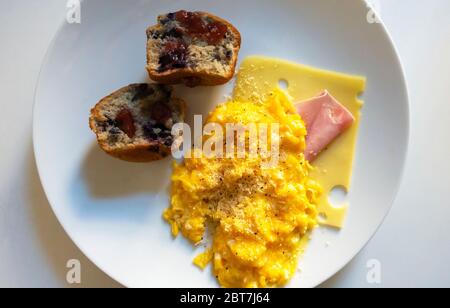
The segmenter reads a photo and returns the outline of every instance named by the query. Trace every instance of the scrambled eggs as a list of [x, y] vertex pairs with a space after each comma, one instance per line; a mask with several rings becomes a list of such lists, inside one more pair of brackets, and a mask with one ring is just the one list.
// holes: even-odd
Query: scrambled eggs
[[279, 164], [263, 169], [264, 157], [226, 158], [200, 156], [200, 158], [186, 158], [182, 164], [176, 164], [173, 172], [171, 206], [164, 212], [164, 217], [171, 224], [174, 237], [181, 233], [195, 244], [202, 242], [207, 224], [213, 227], [213, 243], [211, 248], [195, 259], [194, 263], [203, 268], [212, 261], [215, 275], [223, 287], [275, 287], [285, 285], [295, 273], [302, 246], [302, 240], [317, 224], [317, 207], [322, 191], [320, 186], [308, 176], [312, 169], [304, 156], [306, 129], [301, 117], [297, 115], [291, 101], [282, 90], [277, 89], [270, 94], [265, 103], [256, 103], [244, 101], [232, 101], [217, 107], [210, 115], [206, 123], [217, 123], [225, 128], [226, 123], [248, 124], [253, 123], [279, 124]]

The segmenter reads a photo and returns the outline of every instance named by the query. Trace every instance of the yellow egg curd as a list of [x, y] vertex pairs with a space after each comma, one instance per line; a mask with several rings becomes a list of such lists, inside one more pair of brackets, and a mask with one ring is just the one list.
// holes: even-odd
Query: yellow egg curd
[[[279, 88], [269, 94], [264, 102], [253, 102], [242, 100], [234, 100], [219, 106], [210, 114], [205, 124], [218, 123], [226, 133], [227, 123], [237, 123], [244, 125], [255, 123], [270, 126], [277, 124], [280, 130], [277, 136], [269, 134], [269, 148], [276, 138], [279, 145], [279, 155], [276, 164], [266, 164], [270, 158], [262, 155], [252, 156], [247, 151], [243, 158], [218, 157], [199, 153], [196, 157], [186, 158], [182, 164], [175, 164], [172, 180], [171, 206], [164, 212], [164, 218], [171, 224], [173, 235], [177, 236], [180, 232], [194, 244], [202, 243], [207, 225], [212, 231], [212, 247], [195, 259], [194, 263], [203, 269], [212, 261], [215, 276], [223, 287], [275, 287], [285, 285], [293, 276], [296, 271], [303, 244], [309, 233], [317, 224], [318, 206], [322, 191], [320, 185], [309, 177], [313, 169], [304, 157], [306, 129], [303, 120], [296, 113], [290, 97]], [[245, 148], [251, 147], [247, 132]]]

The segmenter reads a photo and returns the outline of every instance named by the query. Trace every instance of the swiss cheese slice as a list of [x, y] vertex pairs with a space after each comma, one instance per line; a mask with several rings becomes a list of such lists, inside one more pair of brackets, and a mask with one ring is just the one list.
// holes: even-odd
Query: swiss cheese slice
[[264, 101], [273, 89], [285, 83], [288, 92], [295, 102], [300, 102], [313, 97], [326, 90], [348, 109], [356, 119], [352, 127], [336, 139], [313, 163], [314, 169], [311, 177], [320, 183], [324, 190], [324, 195], [319, 205], [320, 218], [319, 223], [339, 228], [343, 226], [349, 204], [332, 205], [327, 195], [336, 187], [342, 187], [348, 192], [350, 188], [353, 163], [360, 120], [360, 115], [363, 102], [357, 98], [365, 90], [365, 78], [315, 68], [278, 59], [258, 56], [245, 58], [239, 70], [233, 95], [236, 100]]

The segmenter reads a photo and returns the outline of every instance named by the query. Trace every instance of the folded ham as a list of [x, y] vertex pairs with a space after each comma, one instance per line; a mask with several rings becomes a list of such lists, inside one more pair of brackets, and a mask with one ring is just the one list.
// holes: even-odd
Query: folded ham
[[354, 123], [355, 119], [351, 112], [347, 109], [325, 90], [320, 95], [309, 100], [298, 103], [296, 106], [297, 111], [301, 116], [305, 122], [308, 132], [306, 140], [306, 145], [305, 156], [307, 160], [311, 162], [315, 160], [320, 153], [331, 143], [344, 132]]

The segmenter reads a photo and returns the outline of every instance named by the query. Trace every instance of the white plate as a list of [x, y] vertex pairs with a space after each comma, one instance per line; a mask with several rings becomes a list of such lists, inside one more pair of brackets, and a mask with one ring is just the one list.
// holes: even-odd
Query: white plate
[[[230, 20], [242, 32], [243, 42], [240, 59], [253, 54], [273, 56], [328, 69], [367, 76], [368, 81], [353, 178], [353, 184], [349, 199], [351, 205], [344, 230], [339, 232], [323, 228], [317, 230], [300, 265], [302, 272], [294, 277], [290, 287], [313, 287], [328, 279], [353, 258], [369, 240], [388, 212], [396, 194], [401, 177], [408, 143], [408, 102], [404, 76], [394, 47], [382, 24], [372, 24], [367, 21], [368, 9], [363, 1], [313, 0], [270, 1], [266, 0], [226, 1], [199, 1], [89, 0], [82, 2], [81, 24], [64, 24], [50, 47], [37, 88], [34, 115], [34, 148], [41, 180], [53, 210], [70, 237], [95, 264], [114, 279], [128, 287], [213, 287], [218, 285], [208, 270], [205, 274], [191, 264], [196, 250], [183, 238], [172, 240], [169, 227], [160, 216], [168, 204], [168, 193], [171, 159], [145, 165], [130, 164], [110, 158], [99, 149], [88, 126], [89, 109], [103, 96], [129, 83], [146, 81], [145, 60], [146, 27], [154, 23], [157, 14], [182, 9], [209, 11]], [[230, 91], [232, 85], [192, 90], [178, 89], [190, 104], [190, 114], [206, 113]]]

